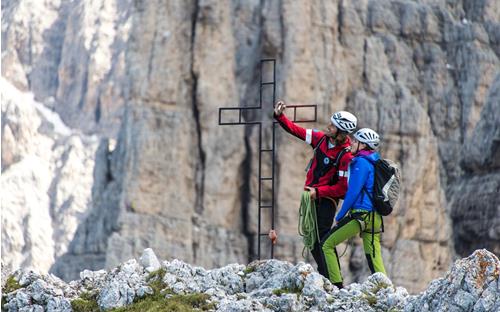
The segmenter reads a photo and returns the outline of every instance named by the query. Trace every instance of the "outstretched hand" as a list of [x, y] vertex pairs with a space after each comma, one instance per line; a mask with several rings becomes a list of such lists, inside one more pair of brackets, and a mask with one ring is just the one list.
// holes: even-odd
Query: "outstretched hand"
[[278, 100], [275, 105], [274, 112], [276, 116], [280, 116], [285, 110], [286, 109], [286, 105], [284, 101], [282, 100]]

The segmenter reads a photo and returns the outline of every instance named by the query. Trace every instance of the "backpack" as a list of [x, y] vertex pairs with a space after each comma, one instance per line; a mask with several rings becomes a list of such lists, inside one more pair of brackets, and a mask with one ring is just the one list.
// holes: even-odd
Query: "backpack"
[[397, 202], [400, 190], [400, 182], [401, 180], [399, 167], [393, 161], [386, 159], [380, 159], [372, 163], [374, 166], [374, 177], [373, 194], [371, 195], [364, 189], [370, 198], [375, 209], [380, 215], [385, 216], [391, 214]]

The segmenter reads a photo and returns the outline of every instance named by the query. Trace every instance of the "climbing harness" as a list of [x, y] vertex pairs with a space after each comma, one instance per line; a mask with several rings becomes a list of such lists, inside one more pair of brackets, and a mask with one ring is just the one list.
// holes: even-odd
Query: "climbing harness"
[[[364, 212], [355, 212], [349, 211], [348, 217], [352, 220], [356, 220], [358, 223], [360, 227], [360, 235], [366, 228], [366, 223], [363, 217], [367, 214]], [[346, 252], [348, 247], [351, 246], [352, 248], [354, 241], [354, 237], [349, 239], [346, 241], [344, 250], [340, 256], [338, 256], [339, 259], [343, 257], [344, 256]]]

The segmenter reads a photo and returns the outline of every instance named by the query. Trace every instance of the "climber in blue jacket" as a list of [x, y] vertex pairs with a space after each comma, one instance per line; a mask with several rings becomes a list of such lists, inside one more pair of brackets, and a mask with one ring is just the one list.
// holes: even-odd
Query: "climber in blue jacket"
[[373, 150], [363, 149], [358, 151], [351, 163], [348, 174], [348, 189], [341, 208], [334, 219], [338, 222], [347, 215], [345, 214], [352, 208], [369, 212], [373, 211], [373, 205], [371, 199], [366, 194], [362, 194], [364, 188], [371, 194], [373, 193], [374, 173], [374, 167], [372, 163], [376, 161], [380, 158], [379, 154]]
[[338, 256], [335, 247], [344, 241], [360, 233], [363, 240], [363, 246], [371, 273], [379, 272], [386, 273], [382, 259], [380, 243], [380, 235], [382, 224], [382, 216], [375, 210], [370, 197], [373, 193], [374, 177], [374, 167], [372, 163], [377, 161], [380, 157], [376, 151], [380, 142], [379, 136], [373, 129], [363, 128], [356, 132], [351, 143], [351, 151], [355, 156], [350, 164], [348, 172], [348, 189], [341, 208], [335, 219], [337, 223], [326, 236], [322, 237], [321, 244], [327, 265], [330, 281], [339, 288], [343, 287], [342, 278]]

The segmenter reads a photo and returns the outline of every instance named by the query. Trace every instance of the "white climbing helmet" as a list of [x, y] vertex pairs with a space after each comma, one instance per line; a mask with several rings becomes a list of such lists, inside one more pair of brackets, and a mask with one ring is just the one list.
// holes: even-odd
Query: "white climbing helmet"
[[352, 114], [348, 112], [344, 111], [340, 111], [335, 113], [331, 116], [331, 122], [339, 129], [346, 132], [351, 133], [353, 132], [357, 125], [357, 118]]
[[380, 138], [378, 134], [373, 130], [369, 128], [362, 128], [355, 133], [354, 136], [359, 142], [367, 144], [370, 148], [374, 149], [378, 148], [378, 147], [380, 143]]

